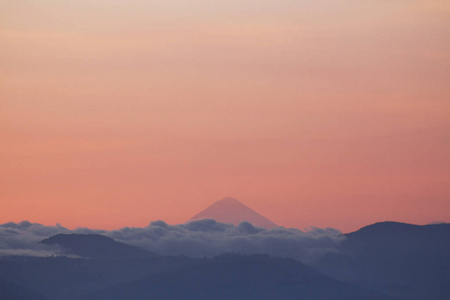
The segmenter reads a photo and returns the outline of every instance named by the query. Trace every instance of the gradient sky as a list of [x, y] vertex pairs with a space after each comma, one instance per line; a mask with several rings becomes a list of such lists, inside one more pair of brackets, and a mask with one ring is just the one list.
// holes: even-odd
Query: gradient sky
[[0, 222], [27, 220], [44, 224], [60, 223], [71, 228], [81, 226], [110, 229], [126, 226], [144, 226], [153, 220], [161, 219], [173, 224], [183, 222], [215, 201], [227, 196], [235, 197], [276, 223], [287, 227], [328, 226], [347, 231], [378, 221], [391, 220], [421, 224], [450, 219], [450, 2], [443, 0], [351, 0], [347, 1], [325, 0], [240, 0], [215, 1], [197, 0], [140, 1], [136, 0], [2, 0], [0, 4]]

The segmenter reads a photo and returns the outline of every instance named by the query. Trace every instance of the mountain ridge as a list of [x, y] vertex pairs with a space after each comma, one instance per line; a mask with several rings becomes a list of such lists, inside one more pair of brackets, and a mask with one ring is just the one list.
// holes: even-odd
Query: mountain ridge
[[256, 226], [268, 229], [278, 227], [278, 225], [273, 222], [242, 203], [238, 200], [230, 197], [227, 197], [215, 202], [211, 205], [202, 211], [198, 213], [188, 220], [187, 222], [203, 219], [213, 219], [219, 222], [226, 223], [230, 223], [234, 225], [244, 222], [248, 222]]
[[41, 241], [41, 243], [49, 245], [58, 245], [69, 254], [77, 255], [84, 258], [112, 259], [121, 258], [143, 258], [156, 256], [154, 254], [143, 249], [129, 245], [124, 243], [118, 242], [111, 238], [100, 234], [57, 234]]

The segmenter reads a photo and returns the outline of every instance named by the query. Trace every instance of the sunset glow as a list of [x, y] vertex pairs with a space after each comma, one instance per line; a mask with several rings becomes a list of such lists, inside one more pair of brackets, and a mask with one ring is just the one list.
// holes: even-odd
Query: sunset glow
[[247, 0], [243, 1], [170, 0], [166, 1], [115, 0], [39, 1], [0, 1], [0, 223], [27, 220], [47, 225], [59, 223], [70, 228], [81, 226], [110, 229], [126, 226], [143, 226], [160, 219], [172, 224], [182, 223], [214, 202], [228, 196], [238, 199], [280, 226], [302, 228], [312, 226], [337, 228], [346, 232], [374, 222], [390, 220], [420, 224], [450, 219], [450, 3], [442, 0], [296, 1]]

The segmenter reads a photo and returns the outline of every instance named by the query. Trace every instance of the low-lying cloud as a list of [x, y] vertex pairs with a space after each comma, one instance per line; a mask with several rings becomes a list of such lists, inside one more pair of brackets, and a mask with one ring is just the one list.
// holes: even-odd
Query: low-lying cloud
[[70, 230], [58, 224], [55, 226], [47, 226], [27, 221], [23, 221], [19, 223], [10, 222], [0, 225], [0, 256], [16, 255], [39, 256], [60, 255], [62, 253], [59, 248], [52, 246], [39, 243], [44, 239], [60, 233], [100, 233], [100, 231], [93, 231], [89, 229], [81, 228], [74, 230]]
[[46, 226], [25, 221], [18, 223], [8, 223], [0, 225], [0, 255], [36, 255], [43, 256], [60, 254], [57, 248], [50, 248], [38, 242], [57, 233], [99, 233], [110, 237], [120, 242], [139, 247], [160, 255], [184, 255], [192, 257], [214, 256], [223, 253], [231, 252], [245, 254], [266, 253], [274, 256], [289, 257], [306, 262], [313, 260], [325, 253], [339, 251], [339, 245], [344, 238], [340, 231], [330, 228], [322, 229], [314, 227], [306, 231], [290, 228], [279, 227], [268, 230], [263, 228], [256, 227], [249, 223], [244, 222], [236, 226], [229, 224], [219, 223], [213, 220], [205, 219], [177, 225], [170, 225], [162, 221], [156, 221], [144, 228], [127, 227], [112, 231], [96, 230], [81, 228], [70, 230], [59, 225], [53, 226]]

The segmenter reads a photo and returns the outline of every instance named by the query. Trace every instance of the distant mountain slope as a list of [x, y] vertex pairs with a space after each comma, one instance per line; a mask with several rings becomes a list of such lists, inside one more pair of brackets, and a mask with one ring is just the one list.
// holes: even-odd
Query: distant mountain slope
[[277, 225], [268, 219], [246, 206], [237, 200], [232, 198], [225, 198], [221, 200], [216, 202], [187, 221], [203, 219], [213, 219], [219, 222], [226, 223], [231, 223], [235, 225], [245, 221], [253, 224], [253, 225], [269, 229], [272, 228], [277, 227]]
[[0, 299], [3, 300], [48, 300], [48, 299], [40, 295], [29, 289], [4, 280], [0, 278]]
[[184, 257], [170, 257], [154, 256], [141, 249], [129, 246], [100, 235], [58, 235], [48, 239], [44, 243], [60, 245], [70, 253], [85, 257], [99, 257], [87, 259], [63, 257], [28, 257], [20, 256], [0, 257], [0, 300], [43, 300], [35, 292], [51, 300], [126, 299], [168, 299], [261, 300], [304, 299], [308, 300], [333, 299], [358, 300], [372, 299], [387, 300], [392, 298], [407, 300], [450, 300], [450, 224], [439, 224], [422, 226], [392, 222], [383, 222], [364, 227], [357, 231], [347, 234], [337, 251], [320, 256], [308, 267], [294, 260], [269, 257], [264, 255], [224, 255], [211, 259], [192, 259]]
[[322, 259], [316, 262], [314, 266], [320, 270], [334, 277], [368, 287], [405, 299], [422, 299], [433, 300], [450, 299], [450, 224], [438, 224], [422, 226], [395, 222], [383, 222], [364, 227], [357, 231], [346, 235], [347, 239], [342, 244], [342, 252], [335, 254], [329, 254]]
[[349, 284], [338, 281], [321, 274], [299, 262], [289, 259], [282, 259], [261, 255], [248, 256], [236, 255], [225, 255], [212, 259], [205, 259], [200, 264], [185, 268], [176, 272], [154, 276], [148, 278], [102, 290], [83, 297], [83, 300], [117, 300], [121, 299], [134, 300], [147, 299], [170, 300], [186, 300], [190, 299], [201, 300], [290, 300], [296, 299], [319, 300], [343, 299], [348, 300], [390, 300], [395, 298]]
[[[137, 259], [133, 258], [125, 259], [84, 259], [64, 257], [0, 257], [0, 278], [35, 291], [51, 300], [72, 300], [95, 291], [122, 283], [135, 281], [149, 276], [156, 273], [165, 273], [198, 263], [197, 260], [181, 257], [157, 257]], [[28, 300], [28, 298], [19, 297], [7, 300]], [[0, 299], [3, 300], [1, 292], [0, 288]]]
[[446, 223], [423, 225], [417, 225], [398, 222], [387, 221], [385, 222], [380, 222], [366, 226], [354, 232], [346, 234], [346, 236], [353, 239], [366, 240], [382, 239], [401, 238], [413, 238], [411, 239], [423, 238], [433, 240], [442, 236], [450, 233], [450, 224]]
[[59, 234], [43, 240], [42, 243], [50, 245], [58, 245], [69, 254], [76, 255], [85, 258], [97, 258], [101, 259], [124, 258], [144, 258], [153, 256], [155, 255], [143, 249], [142, 249], [122, 243], [116, 241], [111, 238], [97, 234]]

